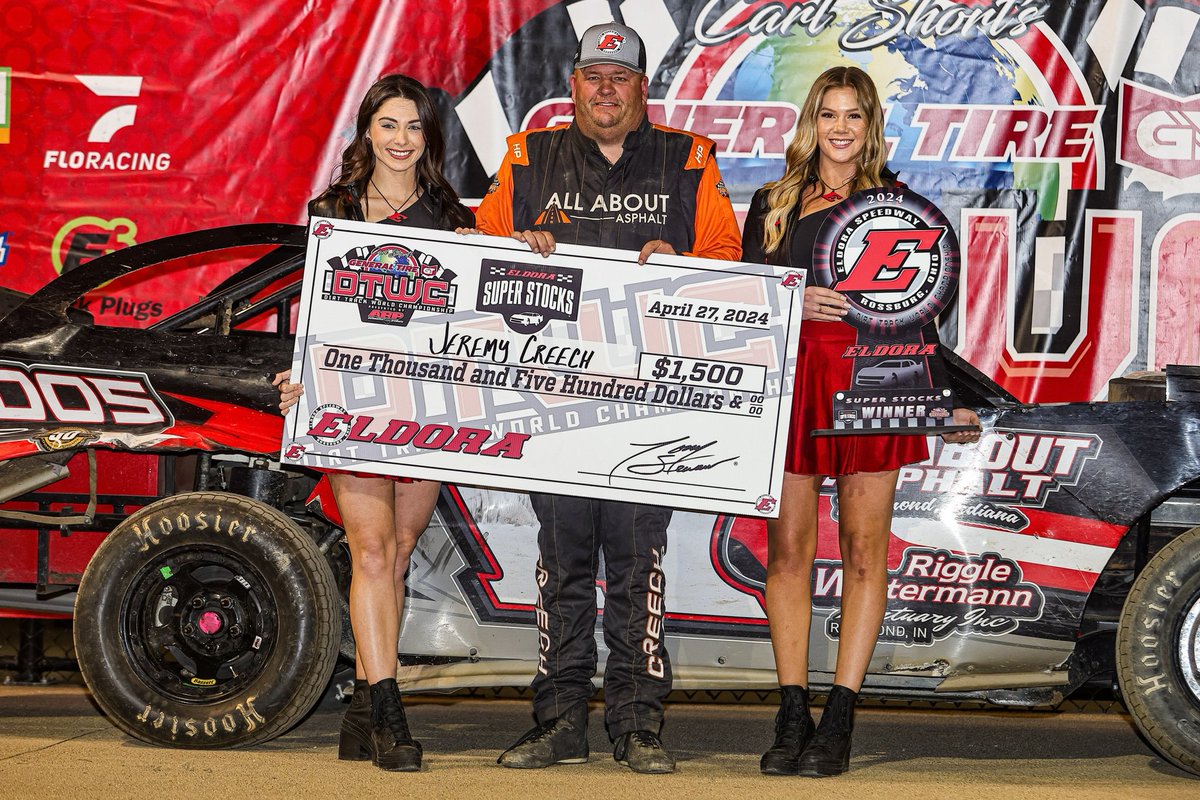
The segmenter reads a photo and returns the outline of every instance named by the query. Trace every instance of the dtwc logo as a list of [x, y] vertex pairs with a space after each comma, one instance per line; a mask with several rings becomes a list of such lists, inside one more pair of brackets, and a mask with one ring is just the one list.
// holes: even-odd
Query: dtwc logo
[[[171, 157], [168, 153], [110, 151], [105, 149], [67, 150], [50, 149], [45, 152], [43, 167], [74, 171], [161, 172], [170, 169]], [[90, 127], [87, 137], [88, 144], [109, 144], [121, 131], [134, 126], [137, 116], [138, 104], [118, 101], [118, 104], [101, 114]], [[74, 77], [93, 94], [99, 97], [125, 99], [141, 97], [143, 77], [139, 76], [101, 75], [75, 75]]]
[[341, 257], [328, 259], [329, 270], [322, 275], [322, 300], [354, 303], [358, 308], [362, 322], [407, 326], [416, 312], [450, 313], [454, 311], [457, 292], [454, 271], [444, 268], [435, 256], [397, 244], [365, 245], [354, 248]]
[[1195, 179], [1200, 173], [1200, 94], [1182, 98], [1122, 79], [1119, 93], [1118, 163], [1130, 168], [1129, 181], [1137, 181], [1169, 198], [1180, 194], [1197, 193], [1198, 183]]

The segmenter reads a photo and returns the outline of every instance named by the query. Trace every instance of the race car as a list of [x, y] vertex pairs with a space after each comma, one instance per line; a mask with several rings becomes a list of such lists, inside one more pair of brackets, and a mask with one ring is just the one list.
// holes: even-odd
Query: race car
[[511, 320], [516, 323], [523, 326], [536, 326], [541, 324], [544, 320], [543, 315], [530, 312], [523, 312], [512, 315]]
[[[345, 601], [350, 570], [337, 512], [316, 474], [278, 462], [282, 422], [270, 376], [291, 364], [294, 303], [300, 290], [305, 229], [285, 225], [232, 226], [132, 246], [87, 263], [28, 297], [7, 296], [0, 307], [0, 509], [11, 521], [0, 531], [3, 604], [36, 609], [40, 596], [74, 584], [76, 654], [86, 681], [112, 723], [136, 739], [175, 747], [231, 747], [259, 744], [287, 730], [316, 703], [340, 655], [353, 658]], [[1022, 707], [1056, 703], [1076, 688], [1114, 681], [1141, 732], [1168, 761], [1200, 774], [1200, 740], [1192, 734], [1200, 706], [1200, 400], [1168, 398], [1164, 383], [1148, 383], [1152, 398], [1108, 403], [1025, 405], [952, 353], [946, 354], [953, 389], [960, 402], [977, 409], [984, 428], [979, 446], [946, 445], [932, 437], [929, 460], [901, 469], [889, 551], [889, 607], [863, 692], [905, 698], [975, 699]], [[404, 685], [411, 690], [527, 685], [536, 668], [536, 521], [523, 493], [445, 485], [433, 523], [417, 545], [400, 643]], [[669, 530], [666, 639], [678, 689], [769, 689], [776, 685], [764, 608], [766, 537], [761, 519], [676, 511]], [[215, 271], [217, 285], [199, 302], [144, 329], [97, 325], [79, 301], [121, 275], [129, 287], [141, 276], [200, 257], [208, 269], [257, 255], [242, 268]], [[831, 483], [821, 495], [822, 516], [813, 584], [812, 684], [818, 690], [832, 683], [841, 623], [837, 504]], [[1188, 398], [1189, 370], [1172, 371], [1171, 397]]]
[[859, 369], [855, 374], [854, 381], [857, 386], [877, 386], [887, 388], [894, 388], [918, 386], [925, 373], [923, 364], [913, 359], [885, 359], [873, 365]]

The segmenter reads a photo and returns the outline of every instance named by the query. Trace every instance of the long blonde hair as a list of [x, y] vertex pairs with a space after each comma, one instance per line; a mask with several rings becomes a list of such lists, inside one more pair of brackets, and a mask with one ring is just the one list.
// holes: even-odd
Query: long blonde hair
[[883, 133], [883, 112], [877, 91], [869, 75], [855, 66], [841, 66], [827, 69], [814, 82], [801, 109], [794, 136], [786, 151], [786, 167], [784, 175], [778, 180], [767, 184], [767, 213], [764, 218], [763, 252], [773, 253], [786, 238], [789, 220], [805, 189], [818, 179], [817, 169], [820, 152], [817, 143], [817, 119], [826, 92], [833, 88], [849, 88], [854, 91], [866, 125], [866, 138], [858, 159], [857, 172], [851, 192], [883, 185], [887, 151]]

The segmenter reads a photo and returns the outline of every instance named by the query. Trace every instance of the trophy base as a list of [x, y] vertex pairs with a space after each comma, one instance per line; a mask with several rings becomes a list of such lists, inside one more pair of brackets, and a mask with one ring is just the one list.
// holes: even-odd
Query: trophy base
[[877, 435], [922, 435], [926, 436], [961, 431], [975, 431], [980, 429], [973, 425], [926, 425], [924, 426], [886, 427], [874, 428], [847, 428], [815, 429], [809, 435], [813, 437]]

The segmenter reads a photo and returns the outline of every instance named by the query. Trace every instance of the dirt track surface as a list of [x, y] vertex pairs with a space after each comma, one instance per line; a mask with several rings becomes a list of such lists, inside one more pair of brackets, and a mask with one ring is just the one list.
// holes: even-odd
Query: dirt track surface
[[336, 761], [339, 709], [320, 710], [287, 735], [251, 750], [186, 751], [150, 747], [121, 734], [102, 717], [79, 687], [29, 688], [0, 686], [0, 798], [198, 797], [319, 799], [339, 797], [498, 798], [502, 800], [548, 800], [552, 798], [744, 799], [789, 798], [1071, 798], [1200, 798], [1200, 778], [1191, 777], [1153, 755], [1122, 714], [859, 709], [851, 773], [832, 779], [766, 778], [757, 771], [758, 756], [769, 743], [774, 708], [763, 705], [672, 704], [663, 738], [679, 759], [679, 772], [664, 776], [636, 776], [613, 761], [598, 707], [593, 706], [590, 721], [591, 762], [528, 772], [496, 766], [496, 755], [530, 726], [526, 701], [422, 697], [408, 701], [410, 722], [426, 751], [425, 769], [419, 774], [388, 774], [367, 764]]

